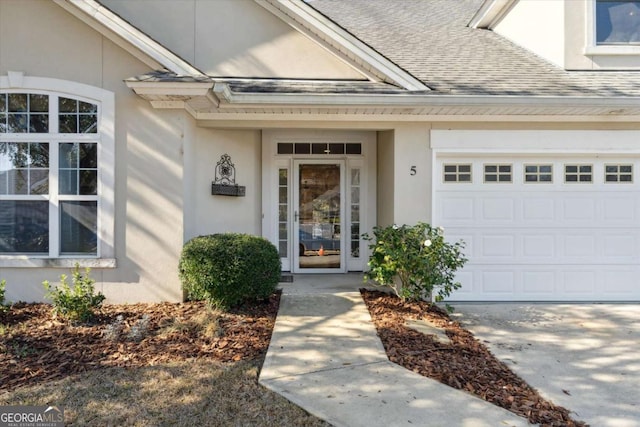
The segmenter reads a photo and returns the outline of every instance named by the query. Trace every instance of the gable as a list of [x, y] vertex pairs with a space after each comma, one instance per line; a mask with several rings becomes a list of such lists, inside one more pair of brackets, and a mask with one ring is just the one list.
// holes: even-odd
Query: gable
[[221, 77], [328, 79], [365, 79], [364, 75], [253, 1], [223, 0], [210, 1], [194, 0], [165, 0], [161, 9], [155, 0], [138, 0], [134, 2], [123, 0], [102, 0], [103, 4], [207, 75]]

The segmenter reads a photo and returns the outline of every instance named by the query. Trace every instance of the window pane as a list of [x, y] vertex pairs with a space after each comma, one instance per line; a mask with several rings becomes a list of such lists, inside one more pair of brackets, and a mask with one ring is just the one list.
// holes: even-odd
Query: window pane
[[[7, 115], [3, 113], [0, 113], [0, 133], [4, 133], [8, 132], [7, 121]], [[2, 98], [0, 94], [0, 96], [0, 101]]]
[[65, 143], [59, 145], [59, 168], [78, 168], [78, 145], [71, 143]]
[[9, 112], [28, 112], [27, 103], [27, 94], [8, 94], [9, 106]]
[[47, 133], [49, 130], [49, 118], [48, 114], [32, 114], [30, 117], [29, 133]]
[[8, 172], [8, 194], [15, 195], [24, 195], [28, 194], [28, 169], [15, 169]]
[[61, 229], [60, 231], [61, 253], [66, 254], [97, 254], [97, 202], [93, 201], [64, 201], [60, 203], [60, 219]]
[[0, 112], [6, 112], [7, 110], [7, 95], [5, 94], [0, 94]]
[[29, 155], [30, 165], [33, 168], [49, 168], [49, 143], [31, 143]]
[[310, 154], [310, 144], [298, 143], [296, 143], [295, 146], [295, 153], [298, 154]]
[[45, 195], [49, 193], [48, 179], [49, 169], [31, 169], [29, 172], [29, 186], [30, 194], [34, 194]]
[[59, 170], [59, 193], [67, 195], [74, 195], [78, 194], [78, 170]]
[[49, 248], [48, 231], [48, 201], [24, 201], [2, 200], [0, 203], [0, 253], [48, 253]]
[[328, 154], [326, 150], [328, 150], [327, 145], [326, 143], [316, 143], [312, 144], [312, 154]]
[[79, 165], [80, 168], [97, 168], [97, 144], [93, 143], [81, 143], [79, 147], [79, 156], [80, 160]]
[[31, 94], [29, 97], [29, 112], [41, 112], [48, 113], [49, 107], [49, 98], [47, 95], [43, 95]]
[[79, 102], [79, 109], [78, 109], [80, 113], [97, 113], [97, 106], [93, 104], [80, 101]]
[[80, 170], [79, 172], [80, 186], [78, 194], [83, 195], [97, 195], [97, 170]]
[[349, 143], [347, 144], [346, 145], [346, 154], [356, 154], [358, 155], [362, 153], [361, 148], [361, 144], [359, 143]]
[[61, 114], [59, 117], [59, 133], [77, 133], [77, 116], [73, 115]]
[[90, 115], [79, 115], [79, 133], [97, 133], [97, 115], [92, 114]]
[[293, 152], [293, 144], [291, 143], [278, 143], [277, 148], [278, 155], [279, 154], [292, 154]]
[[598, 44], [631, 44], [640, 43], [640, 1], [606, 1], [598, 0], [596, 3], [596, 40]]
[[333, 143], [335, 144], [329, 144], [330, 155], [331, 154], [344, 154], [345, 150], [345, 145], [343, 144], [337, 144]]
[[59, 111], [62, 112], [76, 112], [77, 110], [77, 102], [76, 100], [60, 97], [59, 100]]
[[9, 114], [8, 117], [8, 130], [7, 128], [8, 133], [26, 133], [28, 129], [27, 127], [28, 119], [28, 114]]

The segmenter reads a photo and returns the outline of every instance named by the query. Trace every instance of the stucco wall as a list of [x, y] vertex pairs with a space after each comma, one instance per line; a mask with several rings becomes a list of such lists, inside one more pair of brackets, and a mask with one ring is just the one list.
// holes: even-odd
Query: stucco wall
[[[261, 219], [259, 214], [261, 209], [261, 132], [256, 130], [219, 130], [204, 128], [195, 128], [195, 145], [193, 167], [193, 188], [189, 190], [192, 200], [190, 205], [186, 207], [185, 240], [200, 235], [227, 232], [235, 232], [261, 235]], [[236, 184], [246, 187], [245, 197], [211, 195], [211, 184], [214, 180], [216, 165], [224, 153], [229, 155], [236, 171]]]
[[158, 0], [104, 0], [103, 3], [129, 21], [134, 22], [146, 33], [207, 74], [216, 76], [257, 77], [325, 78], [362, 78], [362, 76], [324, 49], [288, 25], [252, 0], [162, 0], [160, 8]]
[[[182, 214], [183, 210], [183, 183], [182, 150], [185, 116], [174, 111], [155, 110], [124, 85], [123, 79], [150, 71], [142, 63], [49, 0], [1, 0], [0, 5], [0, 76], [10, 71], [22, 71], [28, 76], [49, 77], [87, 84], [113, 92], [115, 96], [115, 256], [118, 268], [94, 269], [91, 276], [97, 280], [97, 286], [111, 302], [181, 300], [182, 296], [177, 275], [177, 263], [183, 240]], [[69, 269], [5, 268], [0, 269], [0, 277], [7, 280], [7, 300], [41, 300], [43, 293], [41, 282], [46, 279], [55, 283], [61, 273], [68, 273]]]
[[499, 24], [494, 28], [495, 32], [532, 51], [538, 55], [559, 66], [564, 66], [564, 6], [563, 1], [519, 0]]

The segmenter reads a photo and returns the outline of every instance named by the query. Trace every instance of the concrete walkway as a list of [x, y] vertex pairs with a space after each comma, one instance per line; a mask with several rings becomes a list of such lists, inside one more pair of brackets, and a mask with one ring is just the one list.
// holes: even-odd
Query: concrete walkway
[[293, 283], [282, 283], [283, 294], [269, 349], [259, 379], [260, 383], [335, 426], [356, 427], [425, 426], [462, 426], [467, 427], [524, 426], [529, 425], [526, 420], [464, 392], [459, 391], [409, 371], [389, 361], [358, 289], [363, 286], [361, 274], [341, 275], [312, 275], [296, 276]]

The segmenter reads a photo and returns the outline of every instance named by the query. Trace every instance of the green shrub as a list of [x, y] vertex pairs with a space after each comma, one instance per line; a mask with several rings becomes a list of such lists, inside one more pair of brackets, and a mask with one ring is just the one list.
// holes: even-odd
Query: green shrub
[[6, 305], [5, 298], [5, 296], [6, 280], [2, 279], [4, 280], [0, 280], [0, 313], [7, 311], [9, 307], [7, 303]]
[[249, 299], [264, 299], [274, 292], [279, 281], [281, 270], [281, 261], [277, 250], [271, 242], [263, 238], [246, 234], [232, 233], [224, 233], [197, 237], [187, 242], [183, 248], [179, 264], [179, 273], [187, 299], [192, 300], [205, 300], [215, 307], [227, 309]]
[[86, 267], [84, 275], [80, 272], [79, 267], [77, 263], [72, 273], [72, 288], [67, 282], [67, 277], [64, 273], [60, 277], [60, 285], [54, 288], [48, 281], [44, 281], [43, 285], [47, 293], [45, 297], [52, 300], [55, 314], [63, 317], [69, 320], [83, 322], [89, 320], [93, 315], [96, 308], [100, 307], [105, 298], [103, 294], [99, 293], [95, 293], [94, 285], [95, 281], [89, 277], [90, 269]]
[[435, 228], [428, 224], [420, 222], [414, 226], [403, 225], [401, 226], [373, 227], [374, 238], [365, 233], [362, 238], [372, 242], [369, 246], [371, 253], [368, 265], [370, 269], [365, 275], [365, 280], [372, 280], [380, 285], [392, 288], [398, 296], [404, 299], [416, 301], [431, 298], [434, 291], [438, 291], [434, 298], [436, 302], [442, 301], [456, 289], [460, 288], [460, 283], [454, 281], [456, 270], [463, 267], [467, 260], [462, 253], [465, 244], [461, 241], [453, 244], [445, 241], [442, 228]]

